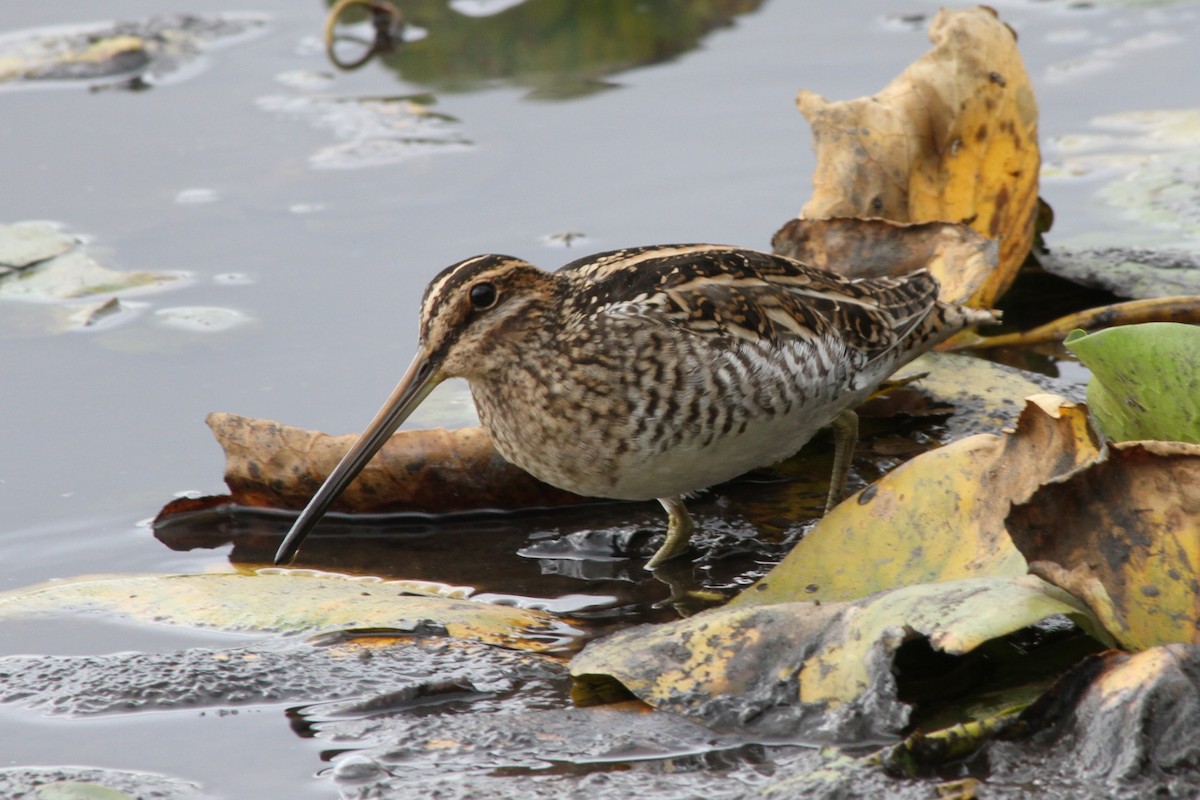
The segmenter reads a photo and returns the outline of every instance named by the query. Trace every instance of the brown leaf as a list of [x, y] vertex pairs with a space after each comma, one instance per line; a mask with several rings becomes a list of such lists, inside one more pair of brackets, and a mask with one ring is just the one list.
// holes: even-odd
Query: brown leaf
[[773, 236], [772, 243], [773, 251], [822, 269], [855, 278], [903, 275], [921, 268], [929, 269], [940, 281], [939, 298], [947, 302], [965, 302], [980, 288], [996, 268], [998, 255], [996, 243], [966, 225], [944, 222], [902, 223], [881, 219], [835, 218], [815, 219], [791, 219]]
[[1138, 650], [1176, 642], [1200, 643], [1200, 445], [1150, 441], [1111, 444], [1108, 457], [1060, 482], [1045, 485], [1024, 504], [1013, 508], [1007, 523], [1014, 542], [1030, 563], [1031, 570], [1083, 599], [1109, 631], [1125, 648]]
[[999, 269], [972, 295], [971, 304], [987, 308], [1011, 284], [1034, 239], [1040, 157], [1037, 140], [1037, 105], [1012, 32], [989, 8], [941, 10], [929, 30], [935, 47], [874, 96], [833, 103], [809, 91], [800, 91], [796, 104], [812, 125], [817, 159], [813, 195], [799, 215], [811, 219], [831, 217], [880, 217], [899, 222], [947, 221], [964, 223], [999, 243]]
[[[368, 513], [414, 512], [439, 514], [473, 510], [548, 507], [587, 502], [584, 498], [547, 485], [504, 461], [495, 451], [486, 433], [480, 428], [403, 431], [396, 433], [334, 503], [334, 510]], [[291, 509], [302, 509], [358, 435], [335, 436], [291, 427], [272, 421], [219, 412], [210, 414], [206, 420], [226, 453], [225, 479], [235, 503], [246, 506]]]

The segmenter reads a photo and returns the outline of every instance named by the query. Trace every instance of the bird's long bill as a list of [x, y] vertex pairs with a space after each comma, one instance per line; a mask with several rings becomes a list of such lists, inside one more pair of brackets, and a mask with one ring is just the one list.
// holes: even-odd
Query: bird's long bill
[[418, 352], [416, 357], [386, 402], [355, 443], [340, 461], [305, 507], [282, 542], [275, 556], [275, 564], [289, 563], [294, 557], [304, 539], [338, 496], [353, 480], [396, 430], [439, 382], [435, 377], [437, 371], [423, 352]]

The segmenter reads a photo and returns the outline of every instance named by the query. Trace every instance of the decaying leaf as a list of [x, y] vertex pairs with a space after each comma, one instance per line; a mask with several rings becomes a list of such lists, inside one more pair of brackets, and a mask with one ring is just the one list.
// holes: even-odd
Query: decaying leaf
[[977, 358], [952, 354], [930, 352], [911, 362], [894, 375], [892, 380], [912, 379], [911, 387], [935, 401], [954, 408], [954, 418], [950, 424], [956, 433], [998, 432], [1015, 424], [1025, 405], [1024, 398], [1045, 393], [1046, 389], [1033, 381], [1037, 376], [1003, 365]]
[[1037, 212], [1039, 155], [1036, 101], [1012, 31], [988, 8], [941, 10], [929, 30], [934, 47], [875, 96], [833, 103], [809, 91], [800, 91], [796, 103], [813, 128], [817, 158], [813, 195], [799, 216], [812, 219], [831, 217], [880, 217], [899, 222], [947, 221], [965, 223], [999, 243], [999, 267], [973, 295], [970, 304], [987, 307], [1011, 284], [1033, 241]]
[[1030, 563], [1030, 569], [1084, 600], [1109, 632], [1125, 648], [1137, 650], [1177, 642], [1200, 643], [1200, 479], [1200, 445], [1166, 442], [1131, 442], [1109, 446], [1108, 457], [1055, 483], [1044, 485], [1023, 504], [1013, 508], [1007, 526], [1016, 545]]
[[[1200, 742], [1194, 734], [1200, 725], [1200, 646], [1173, 643], [1131, 655], [1111, 650], [1088, 658], [1061, 679], [1046, 695], [1021, 715], [1026, 726], [1037, 733], [1049, 728], [1049, 736], [1041, 735], [1026, 743], [1001, 745], [1001, 749], [1037, 749], [1039, 758], [1066, 766], [1077, 784], [1090, 785], [1089, 797], [1145, 797], [1164, 786], [1164, 776], [1177, 775], [1179, 780], [1170, 783], [1174, 797], [1196, 797], [1195, 767], [1200, 763]], [[1138, 787], [1132, 782], [1143, 779], [1149, 784]]]
[[897, 699], [892, 657], [905, 641], [925, 637], [932, 648], [952, 656], [969, 652], [983, 643], [1059, 614], [1085, 619], [1087, 614], [1077, 600], [1033, 576], [1007, 578], [978, 578], [903, 587], [851, 602], [785, 602], [772, 605], [726, 606], [672, 624], [626, 629], [589, 645], [571, 662], [571, 675], [585, 687], [613, 679], [651, 706], [693, 717], [715, 726], [738, 725], [754, 719], [757, 729], [857, 737], [896, 733], [908, 723], [909, 706]]
[[[377, 513], [401, 512], [446, 513], [469, 510], [550, 507], [585, 502], [584, 498], [543, 484], [522, 470], [505, 462], [495, 451], [486, 433], [478, 427], [451, 430], [435, 429], [397, 432], [333, 504], [334, 510]], [[235, 503], [246, 506], [291, 509], [302, 509], [332, 469], [356, 439], [356, 435], [335, 436], [227, 413], [211, 413], [206, 420], [227, 455], [225, 478]]]
[[82, 578], [56, 582], [0, 594], [0, 619], [53, 615], [100, 614], [149, 622], [233, 631], [262, 631], [286, 633], [315, 633], [353, 629], [396, 629], [417, 633], [435, 633], [536, 652], [560, 646], [576, 632], [560, 618], [541, 612], [444, 597], [412, 596], [409, 583], [294, 570], [264, 570], [257, 574], [147, 575]]
[[939, 298], [947, 302], [966, 302], [984, 283], [997, 267], [998, 250], [995, 242], [966, 225], [946, 222], [929, 222], [905, 224], [884, 219], [828, 218], [815, 220], [800, 218], [788, 221], [772, 238], [773, 251], [819, 268], [854, 278], [904, 275], [920, 268], [928, 269], [940, 280]]
[[1176, 644], [1157, 647], [1142, 653], [1114, 658], [1113, 663], [1092, 685], [1075, 710], [1076, 746], [1085, 770], [1129, 781], [1149, 769], [1168, 771], [1200, 763], [1200, 744], [1194, 734], [1200, 721], [1200, 647]]
[[1004, 524], [1011, 505], [1025, 500], [1043, 483], [1093, 461], [1099, 451], [1084, 408], [1048, 394], [1029, 398], [1014, 433], [1001, 436], [982, 434], [963, 439], [916, 457], [828, 513], [772, 571], [729, 603], [733, 608], [803, 600], [844, 601], [905, 585], [983, 576], [1018, 576], [1026, 572], [1026, 563], [1012, 543]]
[[1162, 322], [1111, 328], [1092, 334], [1076, 331], [1066, 338], [1065, 344], [1093, 372], [1088, 387], [1088, 405], [1106, 435], [1119, 441], [1151, 439], [1200, 443], [1200, 326]]

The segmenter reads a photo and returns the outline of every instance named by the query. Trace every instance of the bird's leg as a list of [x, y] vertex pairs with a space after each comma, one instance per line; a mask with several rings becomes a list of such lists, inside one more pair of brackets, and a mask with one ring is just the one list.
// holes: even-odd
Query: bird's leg
[[668, 513], [669, 517], [666, 538], [662, 545], [645, 565], [646, 569], [653, 570], [668, 560], [676, 556], [686, 549], [690, 535], [694, 526], [681, 497], [671, 498], [658, 498], [661, 504]]
[[832, 420], [831, 425], [834, 436], [834, 458], [830, 485], [825, 508], [826, 514], [839, 503], [843, 497], [858, 435], [858, 416], [853, 410], [845, 410]]

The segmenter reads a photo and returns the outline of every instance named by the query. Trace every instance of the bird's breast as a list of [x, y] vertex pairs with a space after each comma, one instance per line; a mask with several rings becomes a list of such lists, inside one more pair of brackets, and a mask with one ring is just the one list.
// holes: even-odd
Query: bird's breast
[[637, 500], [676, 496], [701, 489], [793, 455], [837, 413], [863, 399], [854, 387], [849, 364], [843, 354], [782, 347], [712, 347], [711, 343], [658, 341], [658, 333], [570, 357], [545, 352], [536, 360], [513, 359], [503, 375], [470, 381], [481, 422], [503, 457], [546, 483], [587, 496]]

